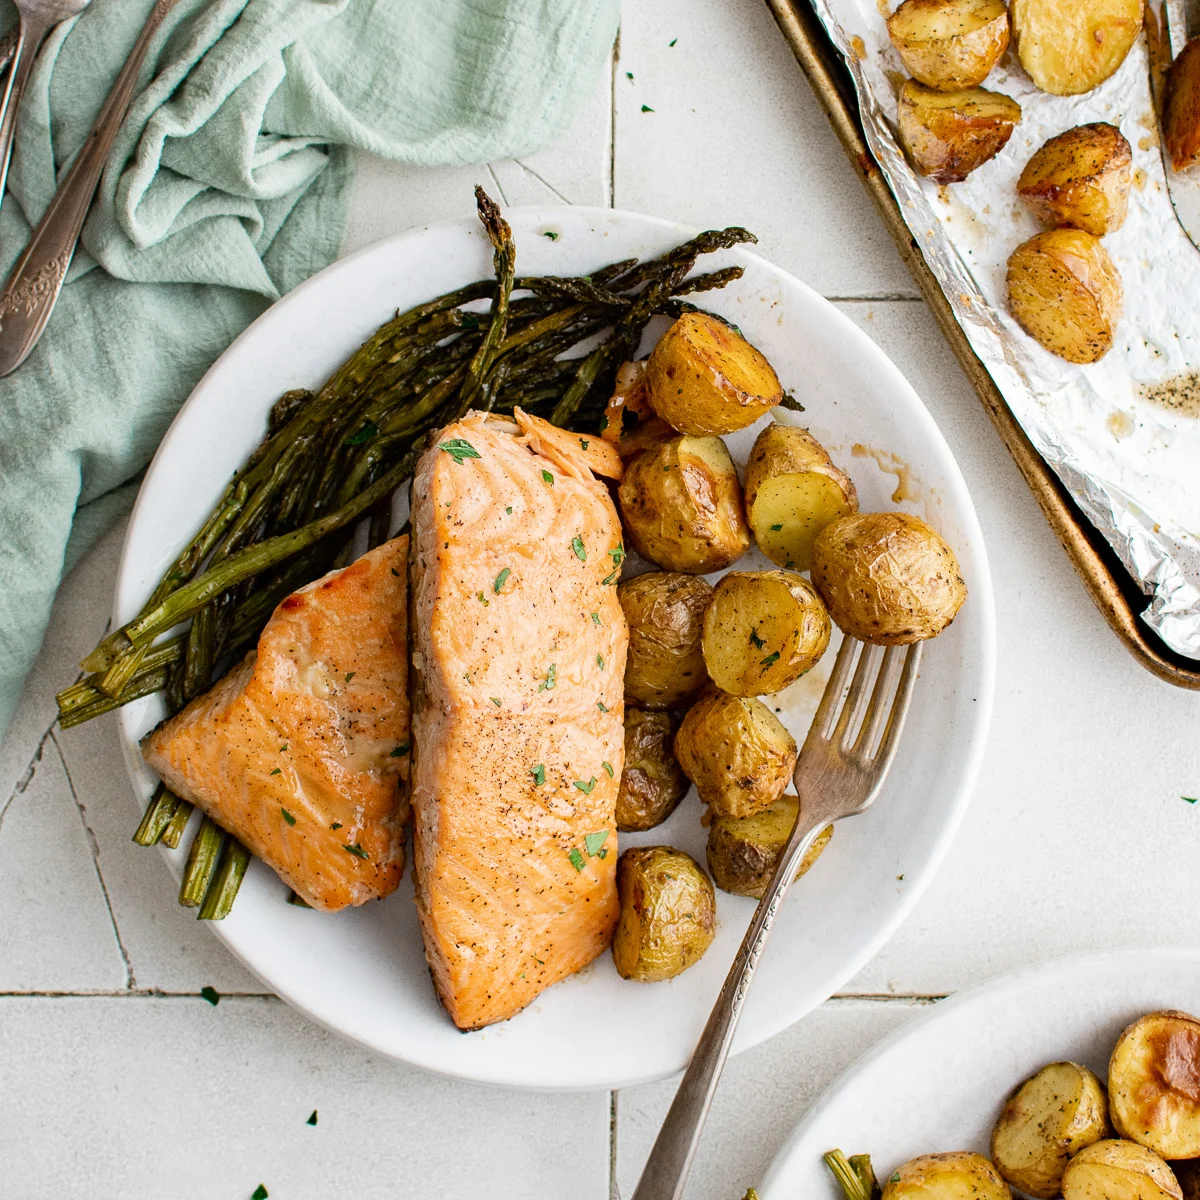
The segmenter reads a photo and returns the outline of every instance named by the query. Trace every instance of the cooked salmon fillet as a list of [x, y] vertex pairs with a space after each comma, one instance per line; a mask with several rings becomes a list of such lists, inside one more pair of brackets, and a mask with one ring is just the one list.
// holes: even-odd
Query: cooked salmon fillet
[[397, 887], [404, 868], [404, 828], [408, 815], [410, 712], [407, 691], [407, 537], [399, 537], [374, 549], [344, 569], [329, 574], [284, 599], [263, 629], [256, 650], [214, 687], [142, 740], [143, 756], [171, 790], [195, 804], [275, 870], [312, 908], [333, 911], [390, 894]]
[[416, 901], [427, 957], [438, 995], [456, 1026], [469, 1030], [507, 1019], [552, 984], [586, 965], [609, 945], [617, 918], [615, 805], [623, 762], [623, 679], [628, 636], [616, 589], [622, 556], [620, 523], [607, 490], [587, 466], [594, 438], [557, 436], [518, 411], [520, 423], [473, 414], [442, 430], [417, 467], [413, 482], [414, 862]]

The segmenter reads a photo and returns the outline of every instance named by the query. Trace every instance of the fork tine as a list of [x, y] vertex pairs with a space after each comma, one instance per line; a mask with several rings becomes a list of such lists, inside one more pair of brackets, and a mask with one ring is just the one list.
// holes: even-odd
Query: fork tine
[[909, 700], [916, 680], [923, 649], [923, 642], [917, 642], [909, 645], [900, 680], [889, 713], [887, 724], [879, 750], [875, 761], [885, 768], [893, 755], [905, 721]]
[[891, 646], [886, 649], [860, 734], [854, 745], [854, 752], [861, 757], [868, 758], [891, 711], [891, 697], [907, 654], [902, 647]]
[[849, 750], [852, 740], [852, 734], [863, 717], [864, 707], [870, 695], [870, 685], [874, 678], [874, 669], [880, 658], [880, 648], [874, 645], [864, 645], [850, 690], [834, 731], [833, 738], [845, 750]]
[[842, 640], [831, 676], [827, 683], [813, 720], [811, 728], [819, 737], [827, 740], [831, 737], [833, 724], [847, 679], [854, 663], [854, 655], [861, 643], [847, 635]]

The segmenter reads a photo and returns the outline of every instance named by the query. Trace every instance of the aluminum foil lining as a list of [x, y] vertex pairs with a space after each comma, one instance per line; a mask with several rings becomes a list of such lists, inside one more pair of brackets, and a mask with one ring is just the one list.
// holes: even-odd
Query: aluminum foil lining
[[[898, 144], [895, 128], [897, 90], [907, 75], [888, 38], [885, 21], [896, 0], [812, 0], [815, 11], [844, 58], [857, 89], [867, 141], [925, 258], [948, 298], [959, 322], [1026, 434], [1152, 601], [1142, 617], [1172, 650], [1200, 660], [1200, 401], [1200, 256], [1175, 217], [1167, 189], [1150, 86], [1150, 57], [1144, 32], [1115, 75], [1086, 95], [1059, 97], [1040, 92], [1024, 74], [1011, 47], [983, 86], [1010, 96], [1022, 106], [1022, 118], [1005, 149], [961, 183], [941, 187], [913, 172]], [[1006, 310], [1005, 264], [1014, 247], [1043, 228], [1016, 197], [1015, 184], [1023, 166], [1047, 137], [1094, 120], [1118, 125], [1133, 148], [1133, 183], [1127, 220], [1103, 241], [1123, 277], [1126, 304], [1114, 347], [1099, 363], [1083, 366], [1067, 363], [1042, 348], [1018, 327]]]

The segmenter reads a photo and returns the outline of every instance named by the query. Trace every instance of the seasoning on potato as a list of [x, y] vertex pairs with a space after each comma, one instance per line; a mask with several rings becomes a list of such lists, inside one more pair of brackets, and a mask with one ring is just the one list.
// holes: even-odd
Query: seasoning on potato
[[883, 1186], [882, 1200], [1011, 1200], [1011, 1191], [987, 1159], [973, 1152], [959, 1151], [954, 1152], [922, 1155], [903, 1164], [892, 1173]]
[[1168, 1164], [1151, 1150], [1130, 1141], [1109, 1139], [1099, 1141], [1077, 1153], [1066, 1166], [1062, 1181], [1062, 1200], [1182, 1200], [1182, 1191]]
[[704, 578], [677, 572], [650, 572], [619, 583], [617, 594], [628, 625], [629, 637], [624, 686], [626, 702], [652, 709], [682, 708], [691, 703], [709, 680], [701, 646], [703, 616], [714, 591]]
[[760, 550], [777, 565], [801, 571], [810, 569], [813, 542], [822, 529], [836, 518], [858, 509], [857, 494], [853, 481], [833, 463], [826, 449], [806, 430], [795, 426], [772, 423], [760, 432], [751, 451], [745, 474], [744, 495], [748, 523]]
[[743, 498], [734, 463], [719, 437], [679, 436], [646, 449], [631, 461], [618, 490], [622, 522], [632, 548], [642, 557], [668, 570], [703, 575], [732, 565], [750, 546], [750, 536], [743, 510]]
[[889, 36], [907, 70], [921, 83], [928, 87], [949, 91], [973, 87], [982, 83], [1008, 46], [1010, 34], [1008, 12], [1003, 0], [905, 0], [887, 20]]
[[1162, 127], [1164, 143], [1170, 155], [1173, 169], [1177, 172], [1185, 170], [1200, 159], [1200, 39], [1191, 39], [1171, 65], [1167, 78]]
[[620, 915], [611, 950], [616, 968], [621, 977], [638, 982], [658, 982], [678, 975], [701, 959], [715, 936], [715, 894], [712, 883], [699, 865], [686, 853], [667, 846], [632, 848], [623, 852], [616, 867]]
[[1101, 242], [1093, 235], [1077, 229], [1061, 228], [1038, 234], [1018, 246], [1008, 260], [1007, 285], [1010, 312], [1025, 331], [1049, 351], [1070, 362], [1086, 364], [1101, 360], [1112, 346], [1123, 305], [1123, 288], [1119, 272]]
[[679, 722], [669, 713], [626, 706], [624, 717], [624, 763], [616, 805], [616, 824], [619, 832], [642, 832], [660, 825], [674, 810], [688, 789], [689, 783], [674, 755], [673, 744]]
[[941, 184], [961, 182], [967, 175], [1000, 152], [1007, 143], [1021, 116], [1020, 105], [1006, 95], [980, 88], [942, 93], [908, 79], [900, 89], [897, 120], [900, 140], [915, 170]]
[[[745, 818], [717, 816], [710, 823], [706, 852], [707, 865], [716, 887], [733, 894], [761, 898], [795, 825], [800, 803], [796, 797], [784, 795], [762, 811]], [[830, 840], [834, 829], [831, 824], [820, 832], [801, 860], [796, 875], [797, 880], [808, 871]]]
[[1038, 1200], [1051, 1200], [1061, 1194], [1062, 1176], [1072, 1155], [1103, 1138], [1107, 1130], [1107, 1105], [1103, 1086], [1091, 1071], [1071, 1061], [1048, 1064], [1021, 1084], [1007, 1101], [991, 1135], [991, 1158], [998, 1171], [1009, 1183]]
[[1017, 194], [1038, 219], [1051, 226], [1070, 225], [1098, 237], [1118, 229], [1126, 218], [1131, 181], [1132, 152], [1129, 143], [1116, 127], [1103, 121], [1074, 127], [1050, 139], [1030, 158], [1017, 182]]
[[777, 375], [763, 354], [730, 326], [707, 313], [684, 313], [663, 335], [648, 359], [646, 374], [649, 404], [665, 422], [682, 433], [701, 436], [729, 433], [748, 426], [781, 401], [784, 394]]
[[732, 695], [746, 697], [778, 693], [810, 670], [827, 650], [831, 630], [829, 613], [814, 587], [798, 574], [778, 570], [759, 572], [730, 572], [718, 582], [703, 621], [702, 649], [709, 675], [718, 688]]
[[1141, 31], [1143, 16], [1143, 0], [1012, 0], [1010, 14], [1019, 60], [1038, 89], [1057, 95], [1073, 95], [1090, 91], [1118, 70]]
[[1166, 1159], [1186, 1159], [1200, 1157], [1200, 1020], [1180, 1011], [1163, 1011], [1147, 1014], [1124, 1030], [1114, 1049], [1109, 1063], [1109, 1100], [1112, 1123], [1118, 1134], [1144, 1145]]
[[780, 797], [791, 780], [797, 757], [797, 744], [776, 716], [758, 699], [730, 695], [713, 688], [696, 702], [685, 716], [674, 741], [675, 756], [684, 773], [696, 786], [700, 800], [709, 805], [713, 815], [746, 818], [769, 807]]
[[814, 547], [812, 581], [827, 606], [830, 618], [847, 634], [869, 644], [899, 645], [935, 637], [951, 623], [966, 598], [966, 589], [954, 552], [940, 535], [921, 519], [905, 512], [857, 513], [833, 521], [819, 536]]

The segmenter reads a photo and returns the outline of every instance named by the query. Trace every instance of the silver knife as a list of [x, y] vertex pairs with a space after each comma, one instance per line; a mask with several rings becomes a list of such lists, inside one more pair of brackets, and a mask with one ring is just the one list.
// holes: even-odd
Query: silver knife
[[[1200, 250], [1200, 164], [1182, 172], [1175, 172], [1165, 144], [1160, 137], [1160, 146], [1170, 198], [1179, 222], [1195, 246]], [[1164, 0], [1163, 15], [1166, 27], [1166, 40], [1172, 62], [1177, 58], [1190, 39], [1200, 36], [1200, 0]]]

